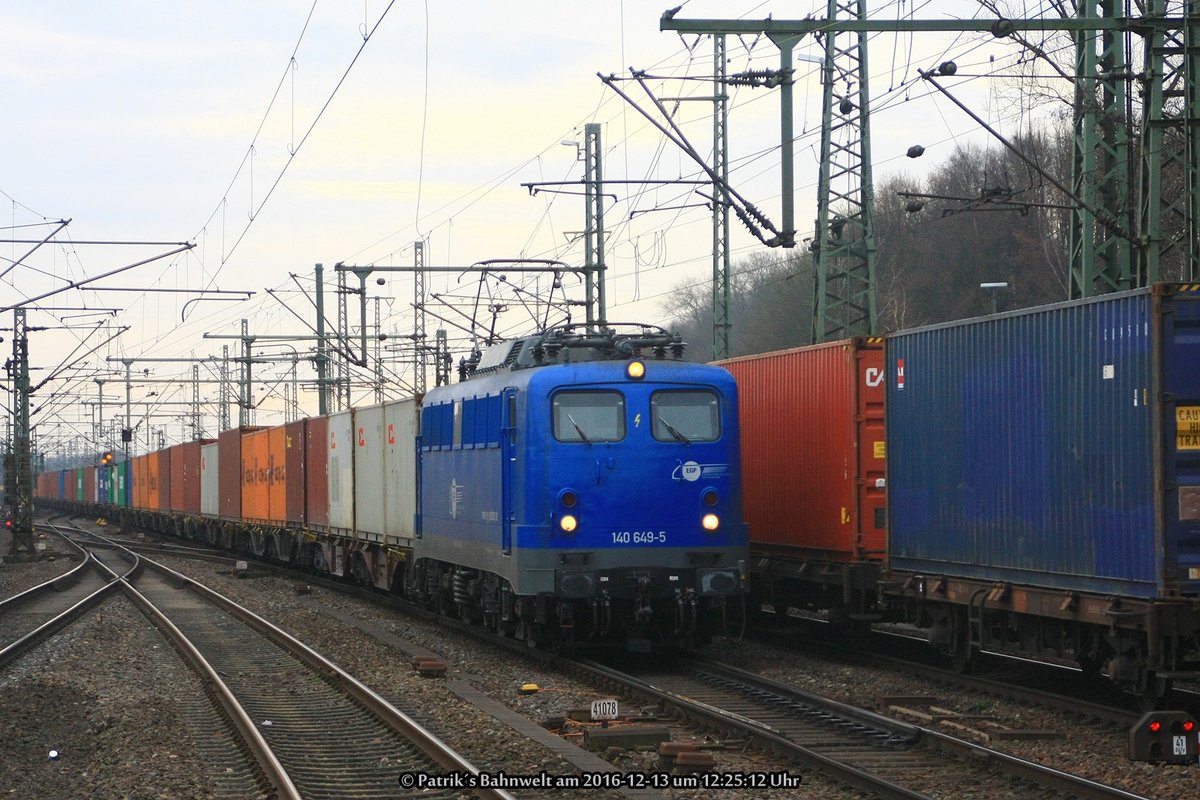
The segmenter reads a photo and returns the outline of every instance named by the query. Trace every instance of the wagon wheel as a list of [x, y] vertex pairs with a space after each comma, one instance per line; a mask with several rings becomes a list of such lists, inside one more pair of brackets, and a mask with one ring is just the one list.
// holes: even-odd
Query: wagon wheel
[[1100, 676], [1102, 668], [1106, 660], [1102, 654], [1094, 654], [1090, 652], [1082, 652], [1076, 658], [1077, 664], [1084, 676], [1090, 678], [1094, 678]]
[[953, 647], [950, 654], [952, 670], [960, 674], [968, 674], [974, 670], [976, 654], [970, 643], [969, 624], [964, 613], [960, 610], [956, 609], [953, 616]]

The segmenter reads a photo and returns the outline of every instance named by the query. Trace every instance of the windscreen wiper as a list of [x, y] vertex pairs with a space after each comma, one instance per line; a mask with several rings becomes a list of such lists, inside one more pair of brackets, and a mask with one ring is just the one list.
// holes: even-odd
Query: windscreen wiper
[[666, 428], [673, 438], [685, 444], [690, 444], [691, 440], [670, 424], [663, 416], [659, 415], [658, 419]]
[[584, 432], [583, 430], [570, 414], [567, 414], [568, 419], [571, 423], [581, 440], [590, 445], [591, 441]]

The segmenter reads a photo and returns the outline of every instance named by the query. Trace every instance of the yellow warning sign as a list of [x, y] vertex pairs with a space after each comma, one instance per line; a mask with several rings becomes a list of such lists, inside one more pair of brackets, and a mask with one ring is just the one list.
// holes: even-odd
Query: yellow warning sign
[[882, 459], [886, 458], [886, 445], [884, 441], [875, 441], [873, 444], [873, 454], [875, 459]]
[[1176, 410], [1177, 430], [1177, 450], [1200, 450], [1200, 406], [1177, 406]]

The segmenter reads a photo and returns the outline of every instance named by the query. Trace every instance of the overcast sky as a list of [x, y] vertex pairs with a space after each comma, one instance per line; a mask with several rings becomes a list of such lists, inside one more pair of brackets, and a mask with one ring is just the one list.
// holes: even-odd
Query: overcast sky
[[[54, 242], [2, 277], [2, 307], [170, 251], [173, 245], [111, 246], [68, 244], [87, 240], [195, 243], [195, 249], [98, 281], [97, 286], [240, 290], [256, 293], [245, 303], [186, 294], [65, 291], [39, 304], [71, 309], [30, 315], [30, 325], [74, 327], [40, 333], [30, 341], [34, 365], [46, 370], [96, 346], [123, 327], [129, 328], [85, 360], [90, 368], [104, 367], [104, 357], [206, 357], [233, 343], [203, 336], [238, 334], [243, 317], [256, 335], [309, 334], [288, 307], [310, 319], [313, 264], [338, 262], [411, 265], [414, 240], [426, 240], [426, 264], [466, 266], [485, 259], [529, 257], [581, 263], [582, 197], [527, 193], [522, 182], [579, 180], [584, 167], [567, 141], [582, 141], [585, 122], [601, 123], [607, 179], [698, 179], [699, 169], [596, 76], [644, 68], [659, 97], [709, 96], [712, 86], [699, 78], [712, 74], [712, 42], [658, 31], [663, 6], [645, 2], [420, 2], [265, 0], [251, 2], [161, 3], [126, 1], [9, 4], [0, 10], [0, 154], [0, 217], [18, 239], [43, 237], [51, 220], [73, 220]], [[607, 212], [609, 319], [661, 322], [661, 299], [675, 285], [708, 281], [711, 273], [711, 222], [702, 199], [685, 186], [616, 187]], [[915, 71], [951, 56], [975, 67], [1012, 57], [1013, 47], [979, 36], [878, 38], [871, 47], [876, 177], [935, 163], [958, 143], [981, 142], [973, 122], [917, 81]], [[733, 185], [777, 221], [779, 215], [778, 92], [738, 88], [731, 98], [730, 134]], [[814, 213], [821, 103], [815, 65], [800, 61], [796, 97], [797, 227], [807, 236]], [[679, 18], [796, 18], [825, 14], [819, 2], [736, 3], [692, 0]], [[390, 275], [369, 294], [380, 297], [384, 331], [411, 332], [411, 278]], [[882, 18], [981, 14], [974, 1], [871, 3]], [[776, 67], [779, 50], [767, 40], [729, 38], [729, 72]], [[680, 103], [676, 115], [699, 152], [711, 148], [711, 103]], [[438, 275], [427, 288], [447, 297], [474, 293], [475, 285]], [[499, 323], [506, 334], [518, 335], [534, 325], [533, 315], [514, 307]], [[763, 249], [734, 222], [734, 260]], [[959, 83], [987, 115], [990, 89], [966, 77]], [[157, 365], [152, 373], [163, 377], [191, 374], [186, 365]], [[930, 151], [922, 166], [903, 157], [914, 142]], [[0, 256], [18, 259], [31, 245], [5, 243]], [[795, 50], [802, 59], [821, 53], [810, 37]], [[116, 316], [89, 316], [81, 309], [121, 309]], [[636, 83], [621, 87], [645, 101]]]

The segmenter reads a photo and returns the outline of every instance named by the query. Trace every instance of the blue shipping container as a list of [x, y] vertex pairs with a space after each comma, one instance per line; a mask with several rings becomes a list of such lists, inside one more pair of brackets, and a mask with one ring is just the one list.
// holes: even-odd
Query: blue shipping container
[[110, 465], [99, 465], [96, 470], [96, 475], [97, 485], [95, 498], [89, 498], [89, 502], [93, 500], [102, 504], [108, 503], [111, 497], [110, 483], [113, 467]]
[[889, 565], [893, 570], [1151, 599], [1200, 593], [1200, 284], [1161, 284], [1151, 288], [901, 332], [887, 339], [888, 394]]

